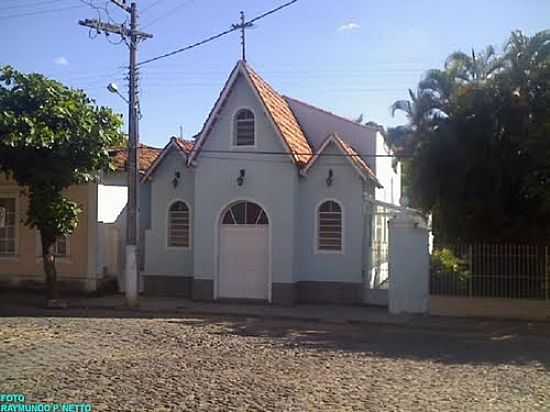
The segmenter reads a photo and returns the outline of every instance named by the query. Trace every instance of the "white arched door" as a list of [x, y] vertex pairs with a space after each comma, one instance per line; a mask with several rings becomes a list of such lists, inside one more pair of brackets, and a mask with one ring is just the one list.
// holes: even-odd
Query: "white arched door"
[[268, 300], [269, 262], [269, 224], [267, 216], [262, 208], [253, 202], [241, 201], [231, 205], [224, 213], [220, 225], [220, 260], [219, 265], [218, 297], [223, 298]]

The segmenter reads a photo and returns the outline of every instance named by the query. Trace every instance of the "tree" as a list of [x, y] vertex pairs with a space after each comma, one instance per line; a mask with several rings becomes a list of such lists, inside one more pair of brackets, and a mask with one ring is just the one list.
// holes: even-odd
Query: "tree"
[[487, 80], [504, 68], [504, 61], [501, 57], [497, 55], [495, 48], [492, 46], [488, 46], [481, 52], [477, 54], [472, 48], [471, 56], [461, 51], [456, 51], [450, 55], [445, 63], [445, 70], [452, 71], [456, 79], [466, 83], [477, 82], [482, 82]]
[[410, 100], [395, 102], [391, 109], [405, 111], [409, 123], [389, 130], [390, 139], [406, 161], [411, 201], [413, 206], [432, 214], [436, 241], [523, 241], [550, 240], [550, 103], [550, 30], [528, 37], [517, 31], [512, 34], [500, 57], [491, 46], [478, 55], [455, 52], [447, 59], [444, 70], [430, 70], [420, 82], [416, 94], [409, 90]]
[[70, 89], [39, 74], [23, 74], [8, 66], [0, 68], [0, 171], [5, 173], [26, 189], [30, 202], [25, 224], [39, 230], [42, 246], [42, 258], [47, 283], [48, 299], [53, 300], [57, 298], [55, 257], [51, 250], [57, 238], [71, 234], [78, 225], [79, 205], [65, 197], [63, 191], [70, 186], [90, 182], [98, 176], [99, 171], [110, 169], [109, 148], [120, 143], [122, 138], [121, 131], [122, 119], [108, 108], [98, 107], [83, 91]]

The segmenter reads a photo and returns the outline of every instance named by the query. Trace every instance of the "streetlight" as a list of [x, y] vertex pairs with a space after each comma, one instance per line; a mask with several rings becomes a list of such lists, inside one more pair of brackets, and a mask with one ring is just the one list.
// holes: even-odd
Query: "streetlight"
[[128, 104], [129, 104], [129, 102], [120, 92], [116, 83], [109, 83], [107, 86], [107, 90], [112, 93], [117, 95], [122, 98], [122, 100]]

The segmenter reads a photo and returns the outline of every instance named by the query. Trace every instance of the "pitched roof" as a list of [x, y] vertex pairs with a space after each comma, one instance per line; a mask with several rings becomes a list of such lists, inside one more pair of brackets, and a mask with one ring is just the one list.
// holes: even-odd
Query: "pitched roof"
[[239, 61], [231, 73], [222, 90], [201, 131], [193, 152], [190, 158], [191, 161], [200, 150], [204, 141], [216, 120], [216, 112], [223, 107], [225, 99], [228, 97], [239, 74], [243, 74], [247, 78], [259, 97], [268, 115], [271, 119], [288, 150], [294, 160], [299, 167], [303, 167], [310, 159], [313, 154], [312, 150], [304, 133], [286, 100], [256, 73], [249, 65], [242, 61]]
[[148, 168], [141, 179], [144, 180], [151, 176], [154, 171], [162, 161], [171, 148], [175, 147], [178, 151], [183, 157], [183, 165], [186, 165], [189, 156], [193, 150], [194, 146], [194, 142], [192, 141], [179, 138], [172, 136], [168, 144], [161, 150], [159, 148], [159, 154]]
[[311, 104], [295, 98], [286, 95], [282, 97], [287, 101], [295, 102], [310, 108], [311, 109], [316, 111], [321, 112], [329, 116], [336, 118], [354, 125], [358, 127], [361, 127], [377, 131], [382, 131], [384, 130], [383, 126], [375, 124], [374, 122], [360, 123], [351, 119], [334, 113], [325, 109], [315, 106]]
[[252, 83], [259, 95], [272, 118], [273, 121], [286, 142], [297, 164], [301, 166], [305, 165], [310, 159], [313, 153], [311, 148], [305, 135], [295, 116], [286, 100], [266, 82], [245, 62], [243, 65]]
[[[187, 140], [180, 138], [175, 138], [175, 142], [184, 153], [189, 154], [192, 152], [194, 146], [194, 142], [189, 140]], [[174, 137], [171, 138], [174, 139]]]
[[310, 169], [330, 143], [333, 142], [338, 146], [345, 156], [353, 165], [358, 171], [363, 178], [373, 180], [377, 187], [381, 188], [383, 187], [373, 172], [356, 150], [335, 133], [331, 133], [325, 140], [315, 155], [311, 159], [306, 166], [303, 171], [305, 174]]
[[[144, 173], [154, 162], [160, 153], [162, 149], [140, 144], [138, 152], [139, 159], [138, 164], [140, 173]], [[116, 172], [122, 172], [127, 170], [128, 156], [128, 152], [127, 148], [118, 148], [110, 151], [111, 160]]]

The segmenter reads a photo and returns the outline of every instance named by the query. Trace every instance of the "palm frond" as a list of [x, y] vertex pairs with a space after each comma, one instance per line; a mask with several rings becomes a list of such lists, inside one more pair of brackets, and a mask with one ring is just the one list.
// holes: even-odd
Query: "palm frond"
[[407, 100], [398, 100], [393, 103], [390, 107], [391, 113], [393, 117], [397, 111], [401, 111], [405, 112], [408, 116], [412, 116], [411, 103]]

